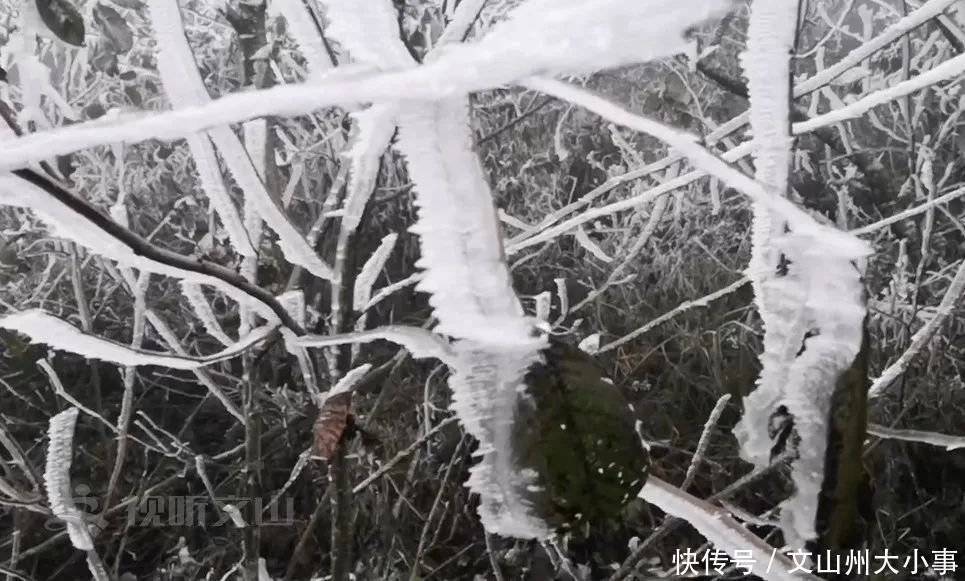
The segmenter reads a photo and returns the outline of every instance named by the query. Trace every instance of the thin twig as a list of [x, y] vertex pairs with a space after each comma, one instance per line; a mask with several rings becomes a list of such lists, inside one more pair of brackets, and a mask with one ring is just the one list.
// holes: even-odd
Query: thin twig
[[398, 453], [380, 468], [371, 474], [353, 488], [352, 493], [357, 494], [374, 482], [383, 476], [403, 460], [409, 456], [415, 451], [431, 437], [445, 427], [459, 420], [455, 415], [442, 421], [430, 431], [416, 440], [403, 450]]
[[16, 169], [12, 173], [44, 191], [103, 230], [108, 234], [131, 249], [135, 254], [175, 268], [216, 278], [249, 295], [271, 309], [284, 325], [300, 336], [305, 333], [300, 326], [270, 292], [249, 282], [235, 271], [204, 259], [184, 256], [156, 246], [104, 215], [88, 202], [47, 178], [29, 169]]
[[692, 484], [696, 476], [697, 469], [704, 457], [709, 446], [713, 431], [716, 426], [718, 421], [731, 397], [730, 394], [725, 394], [718, 399], [715, 406], [712, 410], [705, 424], [697, 445], [696, 449], [686, 473], [684, 480], [680, 487], [681, 491], [686, 491]]
[[[617, 581], [628, 578], [642, 561], [647, 550], [660, 540], [667, 536], [687, 521], [671, 516], [665, 519], [652, 533], [637, 546], [613, 575], [609, 577], [607, 581]], [[705, 502], [715, 502], [722, 499], [727, 498], [781, 466], [791, 457], [790, 453], [785, 451], [774, 459], [771, 463], [766, 466], [758, 468], [740, 478], [722, 490], [709, 497]]]

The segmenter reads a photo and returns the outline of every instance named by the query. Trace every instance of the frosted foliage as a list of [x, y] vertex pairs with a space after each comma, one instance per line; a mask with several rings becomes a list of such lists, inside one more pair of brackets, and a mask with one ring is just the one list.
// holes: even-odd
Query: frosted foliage
[[[754, 0], [742, 64], [748, 82], [752, 142], [716, 156], [694, 136], [647, 119], [552, 76], [584, 74], [687, 52], [686, 30], [734, 7], [732, 0], [463, 0], [452, 15], [450, 27], [422, 63], [415, 62], [399, 38], [398, 14], [391, 0], [319, 0], [328, 39], [356, 65], [331, 70], [328, 55], [302, 0], [272, 0], [270, 10], [287, 18], [290, 33], [308, 62], [309, 82], [283, 84], [267, 90], [239, 91], [212, 102], [190, 50], [177, 1], [147, 0], [157, 42], [157, 66], [173, 110], [127, 114], [50, 130], [8, 141], [0, 168], [14, 168], [95, 145], [187, 138], [204, 191], [242, 260], [241, 276], [256, 281], [263, 223], [274, 232], [285, 258], [339, 287], [342, 278], [318, 256], [265, 188], [267, 116], [306, 115], [337, 105], [354, 112], [352, 144], [345, 156], [349, 171], [339, 239], [346, 240], [356, 231], [377, 180], [381, 157], [395, 136], [413, 186], [420, 249], [418, 289], [427, 293], [438, 325], [432, 330], [391, 326], [334, 336], [296, 335], [293, 329], [281, 329], [286, 348], [299, 360], [307, 386], [317, 389], [306, 349], [377, 340], [395, 341], [419, 357], [436, 357], [451, 368], [452, 407], [479, 447], [467, 486], [480, 497], [479, 511], [486, 531], [517, 537], [546, 539], [551, 533], [519, 494], [537, 475], [516, 468], [510, 442], [516, 406], [526, 373], [546, 345], [515, 295], [490, 186], [473, 144], [469, 95], [509, 84], [539, 90], [619, 124], [657, 137], [694, 166], [692, 174], [670, 178], [658, 195], [707, 174], [753, 199], [752, 261], [748, 269], [765, 329], [760, 387], [745, 400], [745, 415], [735, 430], [746, 460], [766, 464], [771, 446], [766, 429], [773, 408], [786, 404], [808, 449], [801, 449], [793, 467], [794, 495], [784, 504], [781, 519], [787, 542], [796, 547], [814, 536], [814, 516], [823, 468], [828, 407], [835, 380], [857, 353], [864, 313], [859, 266], [868, 249], [854, 237], [820, 223], [785, 197], [791, 157], [789, 66], [798, 6], [797, 0]], [[36, 187], [0, 173], [0, 202], [33, 210], [52, 230], [117, 263], [128, 276], [136, 268], [145, 285], [150, 272], [176, 278], [205, 328], [227, 348], [207, 358], [188, 355], [170, 331], [161, 331], [175, 355], [147, 352], [94, 337], [40, 311], [22, 311], [0, 319], [0, 325], [57, 348], [129, 366], [152, 365], [193, 370], [240, 421], [243, 417], [200, 367], [238, 354], [274, 332], [279, 321], [270, 307], [222, 281], [145, 258], [89, 220]], [[654, 483], [644, 488], [645, 498], [689, 520], [724, 550], [768, 547], [708, 505], [693, 502]], [[793, 128], [799, 132], [822, 126], [965, 70], [962, 55], [889, 89]], [[77, 410], [52, 419], [48, 486], [55, 515], [70, 513], [56, 494], [69, 479], [70, 441]], [[611, 260], [580, 226], [588, 220], [642, 203], [638, 197], [591, 210], [522, 240], [514, 250], [544, 242], [575, 228], [578, 243], [599, 261]], [[221, 329], [201, 286], [210, 285], [240, 302], [242, 339], [234, 341]], [[361, 310], [374, 301], [371, 290], [396, 241], [391, 233], [366, 264], [355, 286], [354, 307]], [[305, 322], [305, 297], [298, 292], [277, 298], [302, 326]], [[225, 186], [221, 162], [244, 194], [244, 215], [240, 218]], [[730, 164], [751, 152], [757, 174], [753, 180]], [[335, 390], [352, 388], [369, 369], [364, 366], [349, 372]], [[160, 330], [164, 325], [144, 309], [142, 292], [136, 326], [147, 317]], [[269, 323], [251, 331], [253, 309]], [[246, 121], [244, 145], [230, 125]], [[478, 27], [470, 42], [461, 42], [474, 21]], [[83, 532], [73, 532], [74, 544], [84, 549]], [[764, 577], [784, 580], [786, 571]], [[26, 97], [37, 105], [37, 89]], [[779, 276], [785, 260], [792, 266]]]

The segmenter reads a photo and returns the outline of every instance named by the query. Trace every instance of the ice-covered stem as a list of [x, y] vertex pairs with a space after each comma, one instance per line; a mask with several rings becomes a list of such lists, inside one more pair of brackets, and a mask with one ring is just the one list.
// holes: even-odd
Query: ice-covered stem
[[[760, 467], [767, 464], [773, 448], [770, 420], [779, 407], [784, 407], [792, 418], [799, 445], [791, 476], [796, 490], [782, 506], [781, 521], [786, 544], [799, 548], [816, 536], [815, 523], [824, 475], [831, 399], [839, 377], [851, 364], [860, 349], [865, 311], [862, 282], [863, 258], [870, 250], [851, 236], [828, 229], [834, 236], [817, 236], [801, 227], [806, 225], [755, 202], [752, 238], [752, 258], [747, 273], [754, 286], [755, 299], [765, 330], [761, 372], [756, 390], [744, 399], [744, 415], [734, 431], [741, 444], [741, 456]], [[751, 8], [746, 51], [740, 57], [748, 84], [753, 151], [757, 181], [774, 194], [786, 194], [791, 152], [790, 129], [790, 54], [794, 39], [798, 3], [793, 0], [755, 0]]]
[[267, 339], [268, 335], [278, 326], [276, 322], [258, 328], [220, 352], [206, 357], [193, 357], [182, 353], [172, 354], [138, 349], [83, 332], [72, 325], [39, 309], [29, 309], [0, 317], [0, 327], [21, 333], [29, 337], [32, 342], [45, 344], [54, 349], [82, 355], [86, 358], [106, 361], [125, 366], [160, 366], [173, 369], [196, 370], [206, 365], [234, 357], [245, 351], [255, 344]]
[[[199, 382], [207, 388], [210, 394], [219, 400], [229, 414], [243, 424], [244, 419], [239, 409], [216, 383], [211, 375], [205, 371], [200, 369], [192, 370]], [[176, 354], [182, 357], [187, 355], [180, 343], [180, 341], [174, 333], [155, 313], [148, 311], [145, 316], [161, 337]]]
[[752, 556], [748, 565], [754, 574], [768, 581], [820, 581], [817, 577], [801, 571], [792, 561], [742, 526], [724, 510], [692, 496], [651, 475], [639, 496], [668, 514], [684, 519], [717, 548], [726, 552], [734, 558], [739, 550], [745, 554], [748, 550]]
[[[461, 340], [446, 358], [454, 370], [450, 380], [454, 401], [453, 406], [468, 431], [478, 439], [483, 460], [474, 470], [468, 485], [481, 495], [481, 514], [487, 530], [522, 536], [545, 536], [545, 526], [531, 517], [518, 500], [516, 474], [510, 457], [509, 434], [513, 418], [517, 389], [540, 344], [529, 336], [530, 324], [523, 319], [521, 306], [513, 293], [501, 246], [501, 235], [484, 173], [471, 146], [468, 99], [463, 96], [436, 103], [375, 106], [359, 116], [359, 136], [349, 157], [353, 171], [342, 229], [354, 232], [371, 187], [379, 156], [399, 122], [399, 147], [407, 161], [420, 218], [413, 231], [420, 235], [421, 257], [418, 265], [426, 271], [420, 289], [430, 293], [430, 301], [440, 322], [437, 331]], [[385, 68], [408, 68], [416, 65], [399, 40], [394, 11], [387, 1], [364, 4], [343, 0], [327, 0], [332, 34], [355, 58]], [[450, 37], [461, 38], [472, 19], [464, 16], [474, 6], [467, 2]], [[504, 342], [530, 345], [528, 349], [506, 348]]]
[[[785, 389], [780, 404], [785, 405], [794, 419], [794, 428], [800, 441], [792, 467], [793, 495], [782, 505], [781, 521], [786, 543], [801, 548], [805, 542], [816, 537], [816, 519], [820, 494], [825, 476], [826, 449], [833, 410], [831, 405], [836, 385], [852, 364], [861, 348], [866, 310], [863, 283], [863, 257], [856, 258], [831, 254], [831, 250], [805, 241], [808, 248], [796, 248], [793, 253], [806, 277], [805, 284], [806, 301], [803, 305], [801, 317], [807, 330], [795, 357], [788, 361]], [[853, 401], [848, 405], [856, 407], [852, 412], [857, 413], [858, 401]]]
[[[280, 205], [270, 194], [264, 180], [257, 172], [251, 158], [241, 142], [227, 124], [210, 128], [207, 132], [236, 182], [244, 193], [246, 204], [251, 203], [265, 223], [276, 233], [278, 246], [289, 261], [301, 266], [319, 278], [328, 279], [331, 275], [331, 268], [319, 258], [288, 219]], [[158, 66], [166, 89], [172, 98], [172, 102], [179, 108], [201, 105], [211, 101], [201, 78], [185, 36], [183, 23], [178, 5], [167, 0], [152, 0], [148, 3], [158, 43]], [[239, 34], [243, 48], [250, 49], [251, 43], [256, 42], [258, 35], [249, 31], [252, 25], [245, 18], [237, 22], [245, 25], [247, 34]], [[253, 58], [246, 58], [244, 62], [247, 77], [254, 78]], [[264, 28], [264, 5], [260, 9], [250, 8]], [[255, 83], [256, 87], [263, 89], [262, 84]]]
[[0, 174], [0, 203], [31, 208], [58, 233], [71, 237], [74, 242], [121, 264], [177, 278], [212, 285], [238, 300], [252, 303], [269, 317], [275, 316], [296, 333], [303, 333], [302, 329], [271, 293], [249, 282], [232, 270], [206, 260], [184, 256], [156, 246], [115, 222], [100, 212], [88, 202], [31, 169], [12, 171], [16, 178]]
[[[129, 443], [128, 433], [133, 412], [134, 398], [134, 384], [136, 376], [136, 367], [128, 366], [123, 369], [123, 382], [124, 390], [121, 402], [121, 407], [117, 421], [117, 430], [118, 438], [116, 451], [113, 461], [113, 465], [104, 499], [104, 511], [109, 508], [124, 467]], [[127, 268], [130, 279], [130, 285], [134, 300], [134, 319], [132, 327], [132, 338], [130, 344], [131, 350], [140, 348], [143, 340], [145, 326], [146, 300], [146, 295], [151, 273], [143, 270], [136, 278]]]
[[453, 407], [468, 432], [480, 442], [479, 454], [483, 460], [473, 467], [468, 485], [481, 496], [480, 513], [486, 530], [509, 536], [539, 538], [548, 535], [547, 526], [524, 505], [519, 492], [526, 484], [513, 463], [509, 439], [517, 395], [528, 367], [535, 362], [544, 342], [532, 336], [533, 324], [523, 316], [522, 308], [514, 292], [502, 250], [501, 235], [491, 194], [478, 157], [472, 149], [468, 101], [464, 98], [413, 106], [401, 114], [398, 146], [407, 160], [409, 174], [414, 183], [419, 220], [412, 230], [420, 236], [421, 257], [417, 265], [425, 271], [418, 288], [430, 294], [430, 302], [439, 321], [436, 331], [457, 339], [451, 386], [453, 393]]
[[49, 422], [48, 433], [48, 445], [44, 481], [51, 512], [65, 523], [69, 537], [73, 546], [86, 552], [88, 566], [95, 581], [107, 581], [109, 578], [95, 549], [92, 535], [85, 520], [85, 515], [76, 506], [72, 497], [70, 481], [70, 468], [72, 461], [74, 431], [79, 412], [77, 408], [72, 407], [52, 417]]
[[957, 270], [936, 311], [926, 323], [913, 336], [907, 349], [875, 379], [869, 391], [869, 398], [875, 398], [881, 395], [906, 371], [913, 360], [928, 343], [953, 311], [957, 302], [965, 295], [965, 259], [959, 265]]
[[[767, 428], [769, 419], [782, 396], [787, 368], [799, 347], [805, 331], [799, 312], [804, 301], [802, 274], [796, 263], [793, 270], [788, 268], [789, 257], [774, 241], [791, 229], [786, 221], [762, 204], [754, 203], [753, 208], [751, 259], [747, 270], [755, 292], [755, 302], [765, 331], [761, 373], [756, 390], [746, 398], [744, 417], [735, 432], [742, 444], [742, 457], [760, 466], [769, 459], [771, 444]], [[777, 194], [786, 196], [791, 151], [790, 128], [790, 53], [794, 41], [797, 10], [796, 0], [757, 0], [752, 4], [748, 27], [747, 49], [740, 58], [749, 91], [752, 146], [757, 180]]]

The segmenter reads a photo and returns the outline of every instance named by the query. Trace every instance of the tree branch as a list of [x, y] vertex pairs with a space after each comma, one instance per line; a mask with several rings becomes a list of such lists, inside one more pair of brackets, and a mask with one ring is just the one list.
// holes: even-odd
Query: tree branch
[[202, 259], [184, 256], [154, 245], [107, 217], [88, 202], [47, 178], [30, 169], [12, 170], [13, 174], [42, 189], [53, 197], [96, 225], [110, 235], [127, 246], [136, 254], [175, 268], [209, 276], [218, 279], [247, 294], [269, 307], [279, 318], [285, 326], [300, 336], [306, 333], [271, 293], [249, 282], [236, 272], [218, 264]]

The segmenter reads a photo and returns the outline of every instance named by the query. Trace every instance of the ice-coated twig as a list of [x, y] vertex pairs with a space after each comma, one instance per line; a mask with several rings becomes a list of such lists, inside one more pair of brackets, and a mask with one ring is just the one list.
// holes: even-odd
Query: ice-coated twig
[[54, 234], [70, 239], [90, 250], [124, 266], [215, 287], [240, 303], [249, 305], [269, 320], [278, 319], [294, 331], [301, 332], [301, 328], [277, 302], [271, 294], [241, 277], [236, 272], [211, 262], [185, 256], [157, 247], [102, 214], [86, 201], [31, 170], [16, 170], [14, 175], [0, 173], [0, 204], [28, 208], [37, 214]]
[[[208, 134], [218, 149], [229, 171], [245, 194], [245, 201], [255, 207], [266, 224], [277, 234], [279, 247], [289, 261], [324, 279], [331, 278], [331, 269], [317, 255], [291, 223], [277, 202], [271, 198], [248, 153], [240, 140], [228, 126], [210, 127]], [[165, 0], [150, 0], [148, 4], [158, 42], [158, 66], [166, 89], [177, 107], [202, 105], [211, 101], [202, 81], [186, 38], [178, 4]], [[237, 213], [232, 206], [229, 212], [231, 216], [229, 231], [239, 238], [243, 233]], [[253, 256], [255, 252], [250, 243], [246, 247], [236, 240], [244, 255]], [[229, 201], [219, 203], [223, 208]], [[203, 158], [204, 162], [210, 163], [211, 159]]]
[[160, 353], [133, 348], [110, 340], [87, 334], [70, 324], [39, 309], [31, 309], [7, 315], [0, 319], [0, 327], [21, 333], [30, 337], [33, 342], [42, 343], [59, 350], [75, 353], [83, 356], [128, 366], [153, 365], [178, 369], [191, 370], [236, 356], [267, 337], [277, 326], [272, 324], [260, 327], [219, 353], [205, 357], [180, 356]]
[[752, 559], [747, 561], [754, 574], [768, 581], [819, 581], [818, 577], [802, 572], [790, 559], [746, 529], [724, 510], [692, 496], [651, 475], [640, 493], [640, 497], [656, 506], [668, 514], [684, 519], [713, 544], [733, 557], [741, 552], [751, 551]]
[[68, 535], [74, 547], [86, 552], [88, 565], [95, 581], [108, 581], [109, 578], [94, 547], [92, 535], [85, 520], [85, 515], [77, 508], [72, 496], [70, 481], [70, 468], [72, 461], [74, 431], [79, 411], [73, 407], [58, 413], [49, 420], [47, 457], [44, 479], [49, 504], [53, 514], [65, 523]]
[[730, 399], [730, 394], [723, 394], [718, 400], [711, 412], [706, 421], [691, 462], [688, 468], [683, 482], [680, 487], [680, 491], [686, 491], [692, 484], [696, 476], [697, 470], [706, 453], [713, 432], [721, 415]]
[[416, 358], [437, 358], [445, 362], [452, 360], [452, 351], [448, 342], [443, 337], [421, 328], [392, 325], [387, 325], [372, 330], [338, 335], [305, 335], [297, 339], [298, 343], [305, 347], [323, 347], [344, 344], [365, 343], [377, 340], [387, 340], [406, 348]]
[[455, 415], [445, 419], [401, 451], [375, 471], [364, 479], [353, 488], [353, 493], [357, 494], [390, 471], [403, 460], [408, 457], [433, 436], [446, 427], [457, 422], [458, 418]]
[[672, 55], [686, 47], [682, 34], [688, 27], [728, 8], [725, 0], [679, 0], [671, 8], [661, 0], [601, 0], [590, 5], [582, 0], [565, 0], [566, 6], [556, 4], [564, 0], [541, 0], [539, 7], [528, 1], [516, 17], [500, 23], [483, 39], [470, 45], [449, 47], [440, 57], [419, 67], [381, 73], [360, 74], [358, 69], [333, 70], [322, 79], [307, 83], [283, 85], [264, 90], [230, 94], [215, 101], [161, 113], [123, 115], [108, 121], [86, 122], [21, 138], [6, 146], [0, 168], [21, 167], [30, 162], [100, 144], [122, 142], [133, 143], [153, 138], [169, 140], [258, 117], [299, 115], [330, 106], [408, 100], [435, 100], [455, 97], [511, 83], [542, 72], [581, 73]]
[[965, 293], [965, 259], [959, 266], [935, 313], [931, 317], [914, 335], [908, 348], [874, 380], [868, 394], [869, 399], [879, 397], [906, 371], [915, 357], [929, 342], [944, 322], [952, 313], [956, 304]]
[[611, 350], [644, 334], [656, 327], [693, 308], [706, 306], [713, 301], [719, 299], [735, 292], [750, 282], [746, 276], [741, 278], [727, 286], [697, 299], [682, 302], [675, 308], [653, 319], [641, 327], [623, 336], [600, 347], [599, 353]]
[[[243, 414], [218, 385], [207, 371], [201, 368], [192, 370], [199, 382], [207, 388], [209, 392], [223, 405], [228, 413], [237, 419], [243, 425], [245, 421]], [[145, 316], [161, 337], [176, 354], [185, 358], [187, 355], [173, 331], [153, 312], [148, 310]]]
[[378, 247], [366, 261], [356, 279], [355, 283], [353, 301], [353, 309], [357, 311], [363, 310], [370, 300], [373, 286], [377, 278], [381, 272], [393, 249], [398, 236], [396, 233], [392, 233], [385, 236]]
[[235, 341], [230, 338], [225, 332], [218, 321], [200, 285], [183, 281], [180, 284], [183, 294], [190, 304], [202, 325], [209, 334], [225, 346], [232, 345]]
[[74, 407], [92, 417], [100, 422], [113, 432], [118, 433], [118, 428], [101, 415], [85, 406], [68, 392], [67, 392], [55, 371], [46, 360], [38, 360], [36, 364], [47, 376], [55, 392], [63, 398]]
[[965, 448], [965, 436], [957, 436], [928, 431], [908, 429], [898, 429], [876, 424], [870, 424], [868, 427], [868, 434], [885, 439], [892, 439], [905, 441], [922, 443], [943, 448], [947, 451], [951, 451], [963, 448]]

